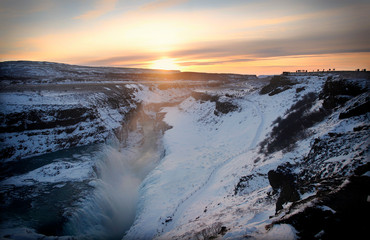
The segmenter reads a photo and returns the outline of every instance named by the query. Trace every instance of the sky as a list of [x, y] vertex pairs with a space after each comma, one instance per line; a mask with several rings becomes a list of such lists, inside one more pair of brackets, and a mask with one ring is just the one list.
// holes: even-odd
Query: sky
[[328, 69], [345, 70], [370, 69], [370, 0], [182, 0], [0, 0], [0, 61], [22, 60], [48, 61], [91, 66], [109, 66], [143, 68], [174, 69], [184, 71], [254, 74], [279, 74], [284, 71]]

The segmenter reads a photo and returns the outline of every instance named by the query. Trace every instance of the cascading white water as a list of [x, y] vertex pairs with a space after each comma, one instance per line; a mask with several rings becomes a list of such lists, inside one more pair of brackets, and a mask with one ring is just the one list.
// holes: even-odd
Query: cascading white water
[[69, 221], [64, 225], [65, 233], [76, 236], [82, 239], [121, 239], [134, 221], [138, 196], [138, 191], [141, 183], [144, 178], [155, 166], [161, 156], [161, 140], [152, 127], [144, 128], [143, 126], [140, 130], [133, 133], [136, 138], [140, 135], [141, 140], [137, 141], [133, 144], [124, 148], [120, 148], [118, 144], [105, 145], [102, 150], [101, 155], [96, 165], [97, 178], [89, 183], [94, 187], [93, 194], [85, 197], [71, 215], [67, 217]]

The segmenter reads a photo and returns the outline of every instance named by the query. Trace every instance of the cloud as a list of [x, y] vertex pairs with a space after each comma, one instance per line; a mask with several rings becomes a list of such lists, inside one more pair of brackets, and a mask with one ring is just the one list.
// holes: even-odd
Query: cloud
[[153, 61], [157, 59], [156, 56], [147, 54], [136, 54], [138, 55], [134, 55], [118, 56], [105, 58], [87, 61], [82, 64], [84, 64], [98, 66], [117, 65], [126, 65], [130, 64], [134, 62], [148, 62]]
[[1, 27], [6, 28], [11, 28], [13, 23], [18, 21], [20, 19], [25, 17], [36, 16], [46, 13], [51, 10], [54, 4], [53, 2], [46, 0], [36, 0], [32, 1], [26, 0], [0, 0], [0, 15]]
[[110, 11], [114, 10], [117, 0], [101, 0], [99, 1], [98, 1], [94, 9], [86, 12], [79, 16], [75, 17], [75, 19], [79, 19], [86, 20], [94, 19], [103, 15], [110, 12]]
[[230, 58], [237, 59], [241, 56], [249, 56], [246, 58], [262, 58], [288, 56], [341, 53], [354, 52], [370, 52], [370, 43], [366, 34], [359, 28], [351, 31], [339, 32], [329, 32], [323, 35], [320, 33], [308, 33], [293, 37], [286, 38], [280, 37], [252, 40], [245, 39], [243, 40], [217, 41], [212, 42], [194, 43], [192, 48], [187, 48], [177, 51], [172, 52], [170, 56], [176, 58], [186, 57], [200, 59], [205, 59], [222, 58], [226, 57]]
[[45, 0], [37, 0], [33, 1], [25, 0], [3, 0], [1, 1], [0, 2], [0, 12], [3, 16], [3, 14], [7, 14], [7, 17], [17, 15], [17, 16], [45, 11], [50, 8], [51, 3]]
[[240, 63], [254, 61], [257, 59], [245, 58], [240, 58], [236, 57], [235, 59], [224, 59], [223, 61], [222, 57], [220, 60], [216, 61], [185, 61], [180, 63], [181, 66], [195, 66], [193, 65], [199, 66], [216, 65], [228, 63]]
[[[179, 46], [172, 51], [166, 53], [167, 57], [176, 59], [179, 65], [184, 66], [202, 66], [249, 62], [272, 58], [321, 55], [330, 54], [370, 52], [370, 43], [366, 34], [361, 27], [350, 30], [340, 31], [331, 31], [324, 34], [320, 31], [316, 32], [307, 32], [293, 37], [275, 36], [274, 38], [233, 40], [193, 42]], [[110, 57], [85, 62], [83, 64], [105, 66], [109, 65], [120, 66], [140, 66], [145, 67], [151, 62], [161, 57], [157, 52], [146, 52], [144, 51], [120, 56]]]
[[[180, 51], [170, 54], [171, 58], [175, 55], [178, 56], [177, 61], [181, 66], [206, 65], [213, 65], [227, 63], [232, 63], [252, 61], [256, 59], [246, 58], [242, 56], [224, 56], [219, 58], [215, 58], [215, 60], [210, 60], [206, 58], [211, 56], [209, 53], [215, 53], [215, 55], [223, 55], [219, 53], [218, 54], [216, 49], [197, 49], [199, 50]], [[139, 53], [135, 55], [126, 55], [104, 58], [86, 61], [80, 63], [84, 65], [101, 66], [135, 66], [133, 67], [142, 66], [146, 66], [159, 58], [156, 54], [143, 53]], [[198, 58], [194, 58], [194, 53], [202, 54]], [[208, 52], [208, 55], [203, 53]]]
[[167, 8], [178, 5], [179, 4], [189, 1], [187, 0], [156, 0], [151, 2], [150, 2], [140, 7], [141, 10], [155, 10]]

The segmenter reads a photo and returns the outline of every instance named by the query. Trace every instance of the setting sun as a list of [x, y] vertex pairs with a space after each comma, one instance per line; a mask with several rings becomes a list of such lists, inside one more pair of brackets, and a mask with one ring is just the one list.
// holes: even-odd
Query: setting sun
[[180, 66], [178, 65], [174, 59], [168, 58], [162, 58], [164, 59], [160, 59], [153, 61], [153, 62], [150, 67], [150, 68], [154, 69], [171, 70], [180, 70]]

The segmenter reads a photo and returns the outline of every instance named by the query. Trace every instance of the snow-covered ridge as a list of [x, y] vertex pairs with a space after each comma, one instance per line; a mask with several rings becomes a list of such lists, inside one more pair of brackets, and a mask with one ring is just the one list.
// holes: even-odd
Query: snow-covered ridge
[[[27, 79], [42, 80], [54, 80], [81, 79], [86, 78], [86, 80], [94, 79], [97, 77], [108, 76], [114, 76], [115, 74], [142, 73], [154, 73], [159, 71], [146, 69], [128, 68], [102, 67], [93, 67], [73, 65], [49, 62], [21, 61], [11, 61], [7, 62], [2, 62], [0, 65], [0, 69], [2, 80], [6, 80], [6, 78], [10, 78], [10, 80], [23, 80], [23, 78]], [[172, 70], [167, 72], [173, 72]]]
[[118, 82], [147, 81], [151, 82], [156, 81], [170, 80], [203, 81], [240, 81], [257, 79], [256, 75], [224, 74], [201, 73], [191, 72], [183, 72], [172, 70], [159, 70], [145, 69], [129, 68], [107, 67], [93, 67], [72, 65], [48, 62], [22, 61], [11, 61], [7, 62], [0, 62], [0, 76], [1, 84], [15, 84], [19, 83], [38, 84], [52, 83], [56, 84], [67, 83], [96, 83], [118, 81]]

